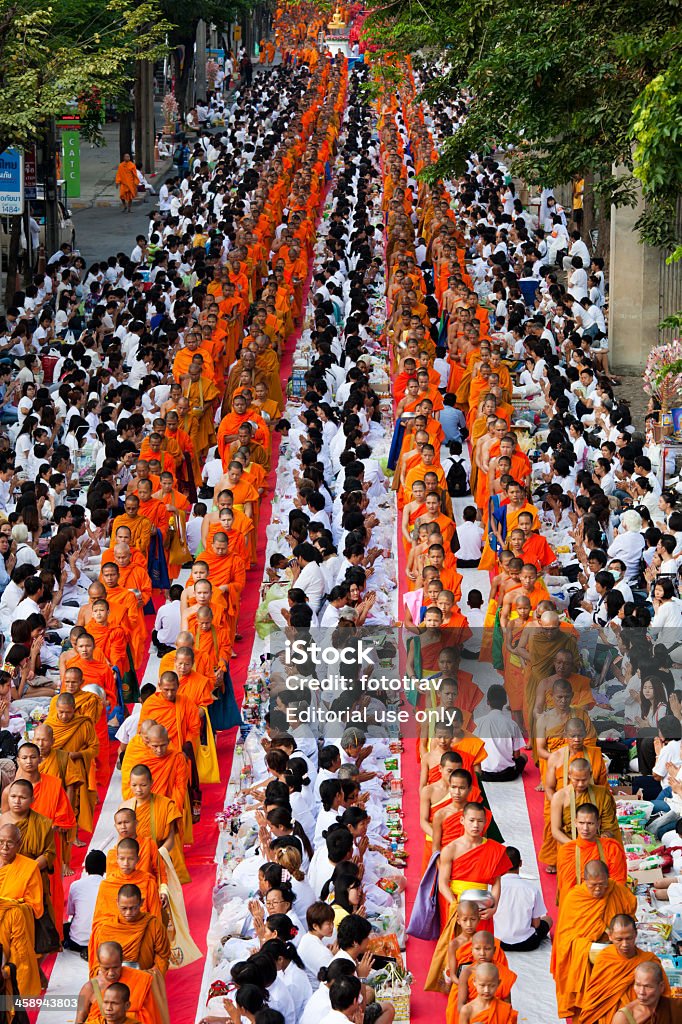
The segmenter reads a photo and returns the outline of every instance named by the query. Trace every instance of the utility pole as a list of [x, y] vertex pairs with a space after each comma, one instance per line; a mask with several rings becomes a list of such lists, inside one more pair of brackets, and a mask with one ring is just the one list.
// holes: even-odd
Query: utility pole
[[45, 247], [48, 259], [56, 252], [59, 247], [58, 187], [57, 178], [57, 166], [58, 140], [55, 119], [50, 117], [46, 122], [43, 146], [44, 189], [45, 211]]
[[206, 99], [207, 87], [206, 64], [206, 42], [207, 36], [205, 20], [199, 20], [196, 31], [196, 42], [195, 47], [196, 51], [195, 68], [195, 102]]
[[135, 79], [135, 161], [138, 167], [146, 174], [154, 172], [154, 141], [153, 62], [142, 60], [136, 62]]

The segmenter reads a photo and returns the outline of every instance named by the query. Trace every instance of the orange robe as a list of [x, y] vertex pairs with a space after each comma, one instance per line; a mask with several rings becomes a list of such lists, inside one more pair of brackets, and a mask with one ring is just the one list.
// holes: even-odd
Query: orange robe
[[183, 813], [189, 778], [189, 766], [186, 756], [179, 750], [170, 748], [165, 757], [159, 757], [150, 751], [139, 735], [132, 738], [126, 749], [121, 769], [121, 782], [123, 799], [131, 799], [130, 776], [132, 769], [138, 765], [146, 765], [152, 773], [152, 792], [171, 799], [179, 811]]
[[171, 745], [179, 752], [186, 742], [193, 742], [199, 735], [201, 724], [199, 713], [195, 705], [185, 697], [178, 695], [174, 704], [160, 694], [156, 694], [146, 700], [142, 706], [140, 718], [140, 724], [147, 720], [152, 719], [166, 728]]
[[[124, 966], [121, 970], [120, 983], [127, 985], [130, 991], [130, 1016], [135, 1019], [141, 1024], [163, 1024], [163, 1019], [157, 1009], [152, 991], [152, 976], [150, 972]], [[96, 1024], [101, 1018], [101, 1013], [96, 997], [90, 1005], [86, 1024]], [[103, 995], [108, 985], [100, 984], [100, 991]]]
[[114, 546], [116, 542], [116, 530], [121, 526], [128, 526], [131, 532], [131, 546], [136, 548], [144, 554], [148, 554], [151, 536], [151, 523], [145, 517], [138, 515], [133, 517], [124, 512], [115, 518], [112, 525], [110, 547]]
[[557, 871], [557, 889], [561, 896], [583, 881], [585, 865], [593, 860], [601, 860], [608, 868], [610, 878], [617, 882], [625, 883], [627, 879], [627, 863], [623, 846], [615, 839], [605, 836], [595, 842], [584, 840], [579, 837], [559, 846], [556, 859]]
[[[616, 1011], [636, 998], [633, 985], [635, 969], [642, 964], [652, 962], [660, 964], [658, 957], [653, 953], [637, 949], [633, 958], [625, 958], [618, 953], [613, 946], [609, 946], [597, 955], [581, 1005], [580, 1024], [611, 1024]], [[664, 972], [663, 979], [665, 984], [664, 995], [669, 995], [670, 987]]]
[[93, 929], [89, 944], [89, 960], [90, 968], [93, 973], [97, 962], [97, 949], [104, 940], [117, 942], [122, 946], [124, 962], [137, 963], [140, 970], [149, 970], [156, 966], [162, 974], [166, 973], [170, 956], [170, 947], [167, 931], [159, 920], [144, 912], [138, 921], [133, 923], [120, 921], [118, 917], [106, 918]]
[[40, 973], [34, 949], [35, 920], [42, 916], [44, 908], [41, 872], [33, 859], [18, 853], [12, 863], [0, 868], [0, 942], [8, 959], [16, 965], [18, 990], [21, 996], [38, 996], [41, 991]]
[[109, 918], [116, 918], [118, 913], [117, 902], [118, 891], [125, 884], [137, 885], [141, 892], [143, 901], [142, 910], [161, 920], [161, 907], [157, 879], [149, 873], [138, 868], [128, 875], [124, 875], [116, 865], [110, 871], [107, 867], [107, 876], [100, 884], [97, 896], [93, 918], [93, 928], [101, 922]]
[[[495, 994], [497, 999], [504, 1000], [508, 997], [517, 978], [516, 974], [505, 965], [497, 963], [496, 965], [499, 975], [499, 984]], [[457, 1024], [459, 1019], [458, 1006], [458, 986], [452, 985], [446, 1007], [445, 1024]], [[472, 1001], [477, 997], [477, 992], [473, 969], [468, 979], [468, 994], [467, 1003]]]
[[99, 748], [99, 743], [93, 722], [89, 719], [77, 713], [70, 723], [62, 723], [57, 717], [54, 707], [52, 704], [45, 722], [52, 727], [54, 735], [54, 747], [69, 752], [77, 752], [83, 754], [83, 759], [71, 762], [78, 773], [81, 788], [80, 795], [78, 821], [79, 827], [91, 833], [93, 829], [93, 812], [97, 795], [95, 761]]
[[153, 793], [149, 800], [143, 803], [133, 798], [127, 803], [135, 810], [137, 821], [137, 831], [140, 836], [153, 838], [159, 846], [168, 838], [173, 822], [177, 822], [177, 831], [174, 844], [170, 854], [171, 859], [181, 884], [185, 884], [191, 880], [185, 862], [183, 848], [182, 817], [173, 800]]
[[[76, 827], [76, 819], [61, 782], [52, 776], [44, 774], [38, 783], [34, 784], [34, 796], [31, 806], [34, 811], [52, 821], [54, 829], [70, 830]], [[63, 936], [64, 906], [64, 893], [62, 875], [61, 835], [55, 831], [55, 848], [56, 852], [54, 870], [50, 878], [50, 891], [55, 914], [55, 923], [61, 939]]]
[[627, 888], [610, 880], [604, 898], [595, 899], [589, 893], [584, 883], [570, 890], [562, 900], [552, 948], [551, 969], [556, 985], [559, 1018], [570, 1018], [582, 1004], [589, 980], [590, 967], [589, 956], [591, 945], [603, 935], [614, 916], [618, 914], [635, 915], [638, 900]]

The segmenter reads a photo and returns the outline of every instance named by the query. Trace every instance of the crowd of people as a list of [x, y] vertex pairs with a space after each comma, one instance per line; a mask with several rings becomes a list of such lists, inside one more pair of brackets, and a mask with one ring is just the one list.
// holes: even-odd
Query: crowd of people
[[[76, 1022], [167, 1024], [172, 973], [202, 959], [203, 935], [190, 935], [186, 897], [210, 900], [190, 879], [194, 827], [202, 821], [202, 788], [230, 780], [225, 732], [237, 730], [249, 770], [235, 760], [225, 801], [235, 836], [219, 866], [200, 1013], [206, 1021], [402, 1023], [395, 1000], [381, 993], [400, 981], [405, 935], [405, 841], [406, 799], [417, 801], [424, 840], [420, 882], [406, 931], [432, 944], [422, 973], [423, 948], [408, 940], [407, 965], [451, 1024], [504, 1024], [534, 1013], [515, 997], [514, 985], [535, 950], [550, 947], [558, 1016], [585, 1024], [665, 1024], [682, 1018], [657, 955], [637, 946], [638, 922], [653, 893], [633, 892], [613, 786], [630, 776], [653, 802], [651, 830], [674, 853], [682, 811], [682, 692], [677, 682], [678, 575], [682, 530], [677, 491], [660, 487], [661, 447], [635, 426], [609, 367], [604, 267], [548, 189], [537, 207], [523, 203], [502, 158], [472, 155], [461, 179], [428, 184], [420, 175], [467, 116], [467, 100], [430, 105], [417, 97], [436, 70], [407, 68], [398, 89], [377, 81], [370, 101], [371, 63], [353, 71], [315, 44], [324, 18], [311, 3], [277, 11], [275, 40], [295, 57], [242, 83], [215, 132], [204, 119], [184, 165], [160, 187], [159, 206], [131, 249], [88, 266], [64, 244], [8, 309], [0, 337], [0, 625], [5, 635], [0, 685], [0, 929], [6, 994], [31, 1000], [47, 989], [56, 951], [82, 974]], [[489, 789], [509, 785], [510, 800], [520, 800], [536, 763], [543, 797], [542, 888], [522, 874], [521, 842], [502, 835], [490, 809]], [[330, 669], [313, 658], [313, 646], [353, 653], [336, 688], [321, 685]], [[246, 684], [264, 700], [238, 708], [229, 666], [250, 665]], [[117, 787], [108, 843], [95, 842], [104, 793]], [[391, 661], [421, 685], [397, 695], [381, 671]], [[675, 903], [675, 875], [656, 884], [655, 900]], [[405, 707], [414, 732], [385, 725]]]

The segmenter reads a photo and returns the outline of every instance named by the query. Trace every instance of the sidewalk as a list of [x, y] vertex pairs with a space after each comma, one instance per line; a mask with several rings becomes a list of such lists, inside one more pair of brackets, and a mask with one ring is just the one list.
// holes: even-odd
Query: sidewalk
[[[79, 197], [68, 197], [68, 207], [75, 211], [98, 207], [120, 206], [118, 187], [114, 184], [119, 160], [119, 123], [113, 123], [104, 125], [103, 132], [106, 144], [98, 148], [91, 148], [87, 140], [81, 139], [80, 154], [80, 170], [81, 188]], [[155, 175], [147, 175], [148, 182], [158, 191], [157, 183], [171, 168], [172, 160], [169, 158], [157, 163]]]

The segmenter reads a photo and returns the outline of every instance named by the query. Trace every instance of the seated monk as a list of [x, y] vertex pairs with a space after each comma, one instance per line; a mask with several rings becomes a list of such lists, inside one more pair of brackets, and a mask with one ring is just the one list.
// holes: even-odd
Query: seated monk
[[97, 948], [96, 969], [93, 977], [84, 984], [79, 992], [76, 1016], [76, 1024], [92, 1024], [100, 1010], [99, 1003], [110, 986], [119, 983], [126, 985], [130, 994], [130, 1014], [142, 1024], [162, 1024], [163, 1018], [157, 1006], [154, 996], [154, 976], [151, 972], [123, 966], [123, 950], [118, 942], [104, 941]]
[[[660, 968], [660, 961], [653, 953], [640, 950], [637, 945], [637, 927], [635, 919], [627, 914], [618, 914], [610, 922], [606, 931], [611, 945], [597, 954], [581, 1005], [580, 1024], [611, 1024], [618, 1009], [635, 997], [634, 981], [636, 969], [643, 964], [654, 964]], [[666, 981], [664, 994], [669, 996], [670, 988]]]
[[155, 838], [158, 848], [163, 847], [168, 852], [181, 884], [185, 884], [191, 880], [184, 859], [181, 825], [182, 817], [173, 800], [153, 793], [153, 777], [146, 765], [137, 765], [131, 770], [130, 781], [132, 797], [124, 802], [124, 806], [131, 807], [136, 813], [138, 831], [141, 836]]
[[495, 995], [500, 986], [500, 968], [493, 963], [483, 962], [476, 966], [473, 979], [473, 984], [477, 993], [474, 999], [463, 1007], [459, 1015], [460, 1024], [517, 1024], [519, 1014], [511, 1006], [511, 1004]]
[[667, 981], [662, 966], [652, 961], [639, 965], [635, 970], [633, 987], [635, 995], [635, 999], [617, 1011], [613, 1018], [612, 1024], [682, 1024], [682, 1004], [679, 1000], [665, 995]]
[[[457, 1024], [463, 1009], [475, 1000], [478, 994], [477, 970], [479, 965], [484, 964], [493, 965], [498, 972], [499, 984], [493, 995], [498, 999], [509, 1004], [511, 1000], [510, 994], [517, 975], [506, 966], [495, 962], [496, 944], [494, 936], [489, 932], [483, 930], [475, 933], [471, 940], [472, 956], [472, 963], [464, 966], [460, 973], [457, 986], [450, 993], [446, 1010], [446, 1024]], [[483, 985], [483, 992], [487, 991]]]
[[16, 966], [18, 991], [22, 997], [39, 996], [42, 987], [38, 959], [35, 952], [35, 921], [44, 915], [43, 886], [40, 867], [36, 860], [19, 853], [22, 842], [21, 832], [14, 824], [7, 822], [0, 824], [0, 940], [5, 958]]
[[558, 847], [557, 864], [557, 885], [559, 898], [567, 891], [583, 881], [585, 865], [593, 860], [602, 860], [609, 870], [609, 876], [618, 882], [625, 883], [627, 879], [627, 862], [622, 844], [615, 839], [599, 835], [600, 816], [599, 809], [594, 805], [587, 803], [581, 805], [576, 811], [576, 838]]
[[89, 944], [89, 963], [91, 972], [94, 972], [97, 958], [97, 950], [103, 941], [117, 942], [123, 950], [123, 959], [126, 964], [136, 964], [139, 970], [148, 971], [156, 967], [163, 976], [167, 973], [170, 957], [170, 949], [168, 933], [159, 919], [142, 911], [142, 895], [139, 888], [133, 884], [123, 884], [119, 890], [116, 901], [117, 908], [115, 916], [104, 918], [93, 929]]
[[140, 890], [142, 897], [142, 910], [161, 920], [161, 906], [167, 900], [165, 896], [161, 897], [159, 893], [159, 887], [156, 877], [148, 872], [139, 869], [139, 846], [135, 838], [120, 839], [116, 847], [116, 865], [111, 870], [107, 868], [106, 878], [101, 882], [98, 890], [93, 917], [93, 926], [108, 917], [115, 917], [117, 913], [116, 897], [121, 886], [128, 883], [136, 885]]
[[561, 901], [551, 957], [551, 970], [556, 984], [558, 1013], [560, 1018], [578, 1017], [584, 1001], [591, 969], [589, 955], [592, 943], [608, 941], [607, 928], [614, 917], [619, 914], [634, 915], [638, 900], [625, 886], [610, 879], [606, 865], [597, 859], [586, 864], [584, 871], [584, 882], [569, 891]]
[[592, 767], [590, 761], [579, 757], [569, 765], [567, 771], [568, 783], [555, 793], [550, 804], [551, 835], [560, 846], [577, 837], [575, 815], [582, 804], [589, 803], [597, 806], [600, 816], [600, 834], [611, 837], [622, 844], [622, 838], [617, 819], [615, 801], [608, 786], [595, 786], [592, 781]]
[[114, 547], [117, 527], [121, 525], [128, 526], [131, 532], [131, 545], [146, 556], [148, 553], [151, 539], [152, 527], [151, 521], [139, 514], [140, 500], [135, 493], [130, 493], [125, 496], [124, 506], [125, 512], [113, 520], [110, 547]]
[[[55, 839], [52, 822], [32, 809], [34, 796], [32, 783], [25, 779], [19, 779], [12, 783], [8, 789], [8, 808], [0, 817], [0, 824], [11, 824], [17, 827], [21, 836], [20, 849], [22, 855], [35, 861], [41, 873], [44, 913], [48, 915], [56, 927], [56, 921], [54, 907], [51, 896], [50, 880], [55, 867], [56, 855]], [[58, 947], [58, 943], [54, 950], [45, 950], [53, 953]]]
[[65, 692], [57, 696], [46, 720], [53, 732], [55, 749], [67, 752], [74, 768], [78, 773], [78, 786], [73, 790], [76, 802], [73, 806], [77, 817], [79, 827], [88, 833], [93, 831], [93, 813], [97, 797], [95, 773], [95, 760], [99, 747], [95, 727], [90, 719], [76, 713], [76, 702], [73, 694]]

